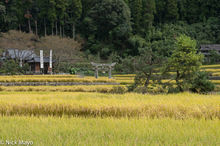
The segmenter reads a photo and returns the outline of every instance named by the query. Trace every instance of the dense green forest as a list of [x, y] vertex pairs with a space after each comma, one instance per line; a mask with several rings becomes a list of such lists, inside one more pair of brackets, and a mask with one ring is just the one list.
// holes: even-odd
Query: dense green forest
[[99, 54], [103, 59], [107, 59], [111, 54], [116, 54], [122, 57], [139, 55], [141, 48], [151, 47], [153, 51], [157, 51], [164, 56], [170, 56], [171, 52], [172, 52], [174, 39], [181, 34], [185, 34], [198, 41], [198, 45], [207, 44], [220, 43], [220, 4], [219, 0], [21, 0], [1, 0], [0, 5], [0, 32], [6, 32], [10, 30], [18, 30], [24, 32], [32, 32], [41, 37], [49, 35], [54, 35], [62, 37], [68, 37], [75, 38], [79, 37], [84, 39], [83, 51], [87, 54]]

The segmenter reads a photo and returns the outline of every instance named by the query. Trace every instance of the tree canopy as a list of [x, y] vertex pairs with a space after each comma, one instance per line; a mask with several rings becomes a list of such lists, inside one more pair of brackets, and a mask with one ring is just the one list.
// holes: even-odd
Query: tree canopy
[[134, 0], [46, 0], [8, 0], [0, 2], [0, 32], [7, 32], [10, 30], [18, 30], [24, 32], [33, 32], [39, 37], [51, 35], [54, 35], [62, 37], [70, 37], [76, 39], [80, 36], [84, 39], [84, 51], [88, 54], [98, 54], [104, 58], [108, 58], [109, 55], [113, 53], [122, 56], [132, 56], [140, 54], [136, 46], [131, 43], [134, 38], [141, 38], [138, 40], [144, 40], [148, 43], [153, 43], [152, 49], [162, 50], [163, 54], [168, 55], [172, 53], [173, 38], [181, 34], [185, 34], [198, 41], [198, 45], [203, 43], [205, 44], [220, 43], [220, 4], [218, 0]]

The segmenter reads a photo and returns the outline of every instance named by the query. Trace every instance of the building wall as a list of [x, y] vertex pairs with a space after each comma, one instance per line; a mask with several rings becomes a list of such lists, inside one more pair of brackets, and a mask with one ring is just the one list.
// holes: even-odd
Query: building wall
[[[32, 65], [34, 68], [34, 70], [31, 69], [31, 71], [35, 74], [41, 74], [42, 72], [42, 71], [40, 67], [40, 63], [33, 63], [28, 65]], [[51, 74], [52, 72], [52, 68], [49, 67], [49, 63], [44, 63], [44, 74]]]
[[35, 73], [40, 73], [40, 63], [35, 63]]

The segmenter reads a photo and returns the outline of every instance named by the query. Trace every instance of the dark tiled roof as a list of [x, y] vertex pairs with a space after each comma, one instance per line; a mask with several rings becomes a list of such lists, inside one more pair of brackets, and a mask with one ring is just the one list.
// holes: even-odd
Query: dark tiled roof
[[24, 60], [29, 60], [35, 57], [37, 57], [37, 55], [33, 52], [35, 51], [29, 50], [25, 50], [11, 49], [7, 49], [7, 51], [3, 53], [3, 58], [7, 58], [8, 57], [12, 59], [14, 59], [18, 58]]
[[[40, 57], [36, 57], [32, 58], [33, 59], [26, 61], [30, 63], [33, 62], [40, 62]], [[49, 57], [44, 57], [44, 63], [49, 63], [50, 62]]]
[[[0, 59], [3, 60], [8, 58], [15, 59], [17, 58], [18, 59], [22, 58], [21, 59], [30, 63], [33, 62], [40, 62], [40, 57], [35, 54], [34, 51], [29, 50], [25, 50], [11, 49], [7, 49], [7, 51], [3, 53], [3, 57]], [[49, 57], [44, 57], [44, 63], [49, 63], [50, 61]], [[53, 62], [55, 62], [54, 59]]]
[[220, 44], [212, 44], [208, 45], [201, 45], [201, 50], [200, 48], [201, 52], [203, 50], [220, 50]]

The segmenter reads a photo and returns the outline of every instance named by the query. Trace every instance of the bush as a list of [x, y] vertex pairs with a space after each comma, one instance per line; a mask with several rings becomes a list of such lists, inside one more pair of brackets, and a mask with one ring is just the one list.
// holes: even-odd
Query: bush
[[14, 60], [4, 60], [2, 63], [1, 67], [0, 68], [0, 73], [6, 75], [12, 75], [21, 74], [25, 74], [29, 71], [29, 67], [30, 68], [28, 64], [25, 64], [21, 67], [20, 68], [19, 63]]
[[76, 70], [75, 68], [70, 68], [69, 73], [73, 75], [75, 75], [77, 71]]
[[135, 92], [144, 94], [148, 92], [148, 89], [147, 88], [143, 86], [144, 87], [136, 87], [133, 91]]
[[209, 51], [210, 55], [208, 56], [206, 62], [210, 64], [215, 64], [219, 62], [220, 55], [217, 51], [213, 50]]
[[110, 93], [117, 94], [123, 94], [127, 92], [128, 90], [126, 87], [122, 86], [115, 86], [111, 89]]
[[168, 93], [179, 93], [181, 91], [179, 89], [174, 86], [168, 86]]
[[208, 79], [208, 74], [205, 72], [198, 72], [196, 77], [193, 81], [192, 83], [192, 87], [189, 89], [193, 92], [198, 93], [204, 93], [202, 94], [207, 93], [213, 91], [215, 89], [215, 85], [210, 81]]
[[159, 85], [156, 86], [152, 87], [154, 86], [150, 87], [146, 88], [147, 87], [142, 86], [144, 87], [138, 87], [134, 89], [134, 92], [145, 94], [145, 93], [156, 94], [166, 93], [169, 91], [167, 89]]

